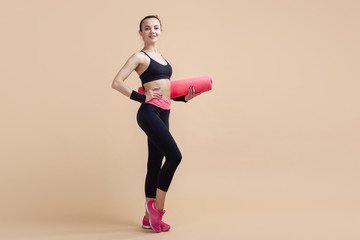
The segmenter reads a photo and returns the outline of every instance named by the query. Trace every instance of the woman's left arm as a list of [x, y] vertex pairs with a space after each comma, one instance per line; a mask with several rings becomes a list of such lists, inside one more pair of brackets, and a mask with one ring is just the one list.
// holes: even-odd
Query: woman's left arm
[[190, 86], [189, 90], [188, 95], [186, 95], [184, 99], [185, 99], [186, 102], [190, 101], [192, 99], [197, 96], [198, 96], [203, 92], [197, 93], [196, 94], [195, 90], [194, 86]]
[[190, 86], [189, 89], [188, 95], [184, 96], [173, 98], [174, 101], [178, 101], [187, 102], [193, 98], [201, 94], [203, 92], [197, 93], [195, 93], [195, 88], [192, 86]]

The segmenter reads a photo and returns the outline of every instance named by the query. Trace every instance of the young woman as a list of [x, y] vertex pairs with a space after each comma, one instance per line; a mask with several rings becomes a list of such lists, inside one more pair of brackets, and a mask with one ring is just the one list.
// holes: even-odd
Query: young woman
[[[171, 227], [162, 221], [162, 217], [165, 212], [164, 207], [166, 194], [168, 190], [176, 169], [182, 158], [182, 156], [174, 139], [169, 131], [169, 118], [171, 101], [170, 96], [170, 78], [172, 74], [172, 68], [168, 61], [157, 51], [157, 44], [162, 31], [162, 27], [160, 19], [156, 15], [147, 16], [141, 20], [139, 33], [144, 42], [144, 46], [142, 50], [132, 55], [118, 73], [112, 83], [112, 87], [131, 99], [142, 103], [138, 111], [137, 116], [138, 124], [148, 137], [148, 154], [147, 173], [145, 182], [146, 210], [143, 220], [143, 228], [152, 228], [155, 232], [167, 231]], [[128, 88], [124, 82], [135, 69], [140, 78], [145, 92], [142, 94]], [[196, 96], [194, 87], [190, 87], [187, 95], [172, 100], [187, 102]], [[165, 155], [165, 161], [162, 166], [162, 161]]]

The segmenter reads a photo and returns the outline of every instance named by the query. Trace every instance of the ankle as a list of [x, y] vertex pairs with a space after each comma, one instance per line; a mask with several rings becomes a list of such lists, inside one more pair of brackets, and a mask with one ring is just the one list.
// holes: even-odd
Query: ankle
[[159, 206], [156, 204], [156, 200], [155, 203], [155, 209], [157, 209], [159, 211], [163, 211], [164, 207], [163, 209], [163, 206]]

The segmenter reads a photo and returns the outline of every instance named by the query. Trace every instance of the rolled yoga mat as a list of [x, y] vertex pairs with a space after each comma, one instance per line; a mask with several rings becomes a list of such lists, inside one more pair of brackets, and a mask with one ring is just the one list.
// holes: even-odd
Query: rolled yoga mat
[[[197, 93], [209, 91], [212, 89], [212, 81], [211, 77], [207, 76], [201, 76], [203, 77], [198, 77], [186, 79], [171, 81], [171, 97], [172, 99], [178, 97], [186, 96], [188, 94], [190, 86], [194, 86], [195, 90], [195, 93]], [[139, 87], [138, 92], [142, 94], [144, 94], [144, 89], [141, 87]]]

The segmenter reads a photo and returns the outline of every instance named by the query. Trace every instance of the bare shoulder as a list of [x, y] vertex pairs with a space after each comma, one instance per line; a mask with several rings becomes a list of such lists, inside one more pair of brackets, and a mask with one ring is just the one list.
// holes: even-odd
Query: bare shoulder
[[137, 69], [139, 66], [144, 65], [144, 63], [146, 60], [142, 53], [137, 52], [137, 53], [132, 54], [128, 59], [125, 64], [124, 67], [133, 70]]
[[146, 61], [146, 56], [141, 52], [137, 52], [132, 55], [131, 56], [129, 59], [129, 61], [135, 62], [139, 64], [145, 63], [143, 62]]

